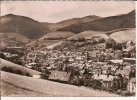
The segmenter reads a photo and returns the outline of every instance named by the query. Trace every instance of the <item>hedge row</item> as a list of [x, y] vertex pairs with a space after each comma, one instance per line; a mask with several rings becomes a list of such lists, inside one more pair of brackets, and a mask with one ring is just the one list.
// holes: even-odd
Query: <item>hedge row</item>
[[7, 72], [16, 74], [20, 75], [29, 76], [30, 78], [31, 75], [27, 72], [23, 73], [21, 70], [10, 68], [4, 66], [4, 67], [1, 68], [2, 71], [6, 71]]

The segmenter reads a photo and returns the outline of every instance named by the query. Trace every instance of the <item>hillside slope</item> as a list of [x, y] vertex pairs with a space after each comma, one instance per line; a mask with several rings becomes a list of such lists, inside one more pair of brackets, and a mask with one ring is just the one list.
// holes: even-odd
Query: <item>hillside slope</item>
[[57, 31], [55, 32], [51, 32], [45, 35], [41, 38], [39, 39], [50, 38], [68, 38], [76, 34], [73, 34], [75, 33], [64, 31]]
[[28, 72], [31, 76], [40, 74], [42, 72], [40, 72], [33, 70], [27, 68], [13, 63], [6, 60], [0, 58], [0, 66], [3, 67], [5, 66], [6, 67], [18, 70], [20, 70], [24, 73]]
[[101, 17], [93, 15], [89, 15], [91, 16], [88, 16], [80, 18], [75, 18], [69, 19], [56, 23], [44, 23], [42, 24], [49, 28], [50, 31], [55, 31], [62, 28], [66, 27], [70, 25], [75, 25], [85, 22], [87, 22], [95, 20], [102, 18]]
[[[97, 90], [87, 89], [86, 87], [82, 87], [78, 88], [77, 86], [70, 85], [54, 82], [53, 82], [46, 80], [38, 79], [34, 79], [30, 77], [22, 76], [5, 72], [1, 72], [2, 85], [1, 88], [1, 95], [4, 96], [25, 96], [23, 95], [28, 96], [59, 96], [77, 96], [106, 96], [110, 97], [111, 96], [118, 96], [118, 95], [105, 92], [101, 92]], [[4, 82], [8, 84], [5, 85], [9, 86], [7, 88], [4, 84]], [[24, 93], [24, 91], [28, 93], [29, 94]], [[19, 90], [17, 93], [16, 90]], [[15, 88], [12, 88], [13, 87]]]
[[40, 47], [41, 45], [48, 46], [49, 46], [61, 41], [63, 40], [61, 39], [65, 39], [70, 37], [76, 34], [73, 34], [75, 33], [64, 31], [58, 31], [54, 32], [51, 32], [45, 35], [41, 38], [36, 41], [36, 40], [33, 41], [25, 45], [28, 46], [35, 46], [37, 43]]
[[23, 44], [28, 43], [29, 39], [24, 36], [20, 34], [12, 33], [0, 33], [1, 41], [1, 47], [5, 47], [11, 45], [9, 44], [15, 45], [19, 45], [17, 44], [22, 43]]
[[86, 22], [87, 23], [82, 23], [75, 25], [70, 25], [61, 29], [57, 30], [60, 31], [70, 31], [75, 33], [79, 33], [87, 30], [102, 31], [109, 31], [117, 29], [126, 28], [135, 28], [135, 10], [133, 10], [133, 11], [127, 14], [125, 14], [117, 16], [113, 16], [100, 19], [92, 21]]
[[102, 32], [89, 30], [87, 31], [85, 31], [75, 35], [67, 39], [75, 39], [76, 40], [80, 38], [90, 39], [95, 36], [100, 36], [105, 39], [108, 39], [108, 36], [104, 33], [106, 32]]
[[46, 47], [61, 41], [62, 40], [49, 40], [41, 39], [37, 41], [37, 40], [32, 41], [24, 46], [28, 46], [35, 47], [36, 45], [40, 46], [42, 46]]
[[132, 40], [135, 44], [136, 38], [136, 29], [128, 29], [130, 30], [119, 31], [111, 34], [110, 37], [114, 39], [116, 42], [121, 42], [128, 41]]
[[9, 32], [9, 33], [13, 32], [18, 33], [30, 39], [37, 39], [44, 35], [48, 32], [49, 32], [48, 28], [43, 25], [39, 22], [27, 17], [14, 15], [12, 14], [7, 14], [9, 15], [1, 16], [0, 19], [1, 19], [0, 22], [0, 32]]

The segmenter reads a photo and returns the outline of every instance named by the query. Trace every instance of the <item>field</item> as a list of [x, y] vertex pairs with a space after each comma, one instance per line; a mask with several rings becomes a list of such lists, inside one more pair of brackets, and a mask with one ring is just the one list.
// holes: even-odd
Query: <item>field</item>
[[28, 43], [29, 39], [24, 36], [23, 35], [12, 32], [13, 33], [0, 33], [1, 41], [1, 45], [2, 47], [6, 47], [8, 44], [12, 43], [13, 44], [17, 44], [18, 42], [27, 43]]
[[40, 74], [40, 72], [29, 69], [19, 65], [13, 63], [0, 58], [0, 66], [2, 67], [6, 66], [4, 67], [12, 68], [14, 70], [21, 70], [21, 71], [26, 73], [27, 71], [32, 77], [32, 75], [36, 75]]
[[37, 42], [36, 40], [35, 40], [25, 45], [27, 46], [31, 46], [32, 47], [36, 45], [37, 43], [40, 47], [40, 45], [49, 46], [61, 41], [62, 40], [46, 40], [42, 39]]
[[42, 94], [35, 92], [34, 91], [21, 88], [10, 83], [6, 82], [2, 80], [1, 83], [2, 87], [2, 91], [1, 95], [4, 96], [28, 96], [26, 97], [31, 96], [44, 96]]
[[75, 35], [69, 38], [70, 39], [76, 39], [76, 40], [80, 38], [90, 39], [95, 36], [100, 36], [105, 39], [108, 39], [108, 37], [105, 33], [105, 32], [96, 31], [88, 30], [89, 31], [85, 31]]
[[136, 30], [134, 29], [130, 29], [128, 30], [116, 32], [111, 34], [110, 37], [112, 38], [117, 42], [122, 42], [132, 40], [134, 43], [136, 39]]
[[[57, 32], [53, 32], [49, 33], [46, 35], [45, 35], [39, 39], [38, 40], [38, 41], [35, 40], [27, 44], [26, 46], [35, 46], [36, 42], [39, 46], [42, 45], [49, 46], [57, 43], [61, 41], [61, 39], [57, 39], [59, 40], [54, 39], [54, 38], [62, 38], [62, 39], [72, 37], [70, 36], [76, 35], [74, 33], [70, 32], [64, 32], [66, 31], [62, 32], [64, 31], [60, 32], [59, 31]], [[49, 38], [53, 38], [53, 39], [51, 40], [46, 39]]]
[[46, 80], [38, 79], [34, 79], [30, 77], [22, 76], [5, 72], [2, 71], [1, 74], [2, 83], [1, 84], [1, 96], [60, 96], [64, 97], [67, 96], [71, 96], [76, 97], [81, 96], [85, 97], [86, 96], [106, 96], [110, 97], [111, 96], [120, 96], [115, 94], [109, 93], [102, 91], [89, 89], [85, 87], [79, 87], [79, 88], [76, 86], [64, 84], [61, 83], [53, 82]]
[[[89, 30], [89, 31], [82, 32], [78, 34], [76, 34], [68, 38], [69, 39], [73, 39], [78, 40], [80, 38], [90, 39], [95, 36], [100, 36], [104, 38], [104, 39], [108, 39], [108, 36], [104, 33], [106, 32], [101, 32]], [[63, 43], [63, 41], [59, 41], [61, 42], [58, 42], [54, 44], [48, 46], [48, 48], [52, 48]]]
[[48, 35], [45, 35], [41, 38], [39, 39], [50, 38], [61, 38], [59, 37], [64, 38], [68, 38], [74, 35], [75, 35], [75, 34], [71, 32], [61, 31], [55, 31], [57, 32], [53, 32], [46, 34]]

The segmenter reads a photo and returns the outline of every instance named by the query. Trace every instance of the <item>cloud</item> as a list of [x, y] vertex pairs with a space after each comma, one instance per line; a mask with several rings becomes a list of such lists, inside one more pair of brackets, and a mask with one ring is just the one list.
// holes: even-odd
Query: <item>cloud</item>
[[135, 9], [135, 2], [133, 1], [2, 1], [1, 4], [1, 15], [5, 15], [10, 13], [18, 15], [26, 16], [34, 19], [35, 20], [42, 22], [57, 22], [68, 19], [73, 18], [82, 17], [90, 15], [95, 15], [103, 17], [112, 16], [127, 13]]

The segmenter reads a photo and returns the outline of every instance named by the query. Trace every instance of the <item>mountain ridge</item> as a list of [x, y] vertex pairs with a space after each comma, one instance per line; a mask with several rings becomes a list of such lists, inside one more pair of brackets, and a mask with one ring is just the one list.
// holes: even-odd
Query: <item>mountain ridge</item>
[[99, 31], [109, 31], [122, 28], [135, 28], [136, 24], [135, 26], [135, 10], [134, 10], [130, 12], [129, 13], [117, 16], [112, 16], [103, 18], [96, 20], [91, 21], [86, 23], [81, 23], [77, 25], [71, 25], [58, 30], [59, 31], [70, 31], [77, 34], [78, 33], [88, 30]]
[[48, 28], [43, 25], [39, 22], [32, 19], [24, 16], [20, 16], [12, 14], [7, 14], [9, 15], [1, 16], [0, 19], [1, 17], [0, 32], [8, 32], [6, 33], [11, 32], [15, 32], [15, 34], [18, 30], [18, 33], [25, 36], [30, 39], [36, 39], [41, 37], [47, 33], [48, 32], [49, 32]]
[[101, 18], [101, 17], [94, 15], [91, 15], [87, 16], [78, 18], [74, 18], [68, 19], [55, 23], [51, 23], [43, 22], [44, 25], [50, 29], [48, 30], [55, 31], [56, 31], [61, 28], [71, 25], [77, 25], [77, 24], [86, 22], [96, 20]]

